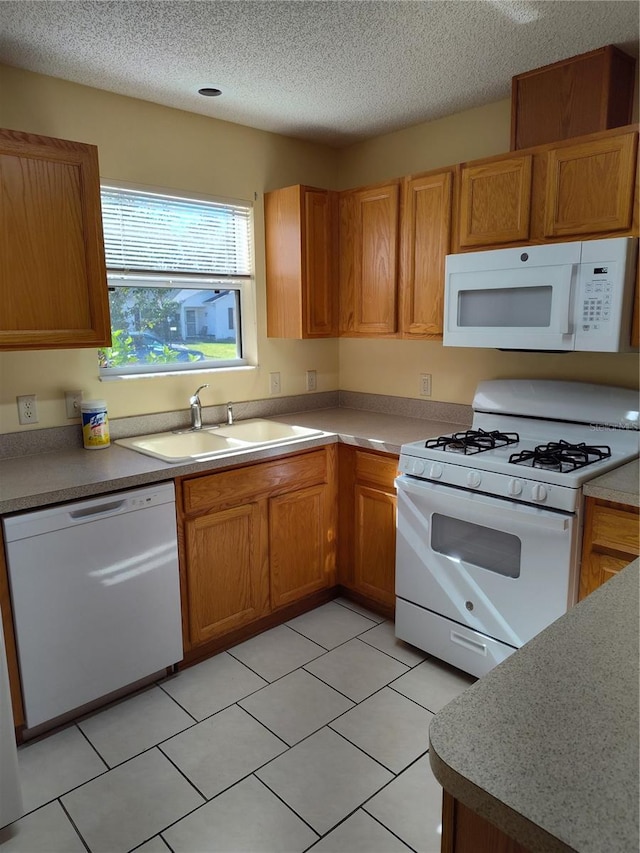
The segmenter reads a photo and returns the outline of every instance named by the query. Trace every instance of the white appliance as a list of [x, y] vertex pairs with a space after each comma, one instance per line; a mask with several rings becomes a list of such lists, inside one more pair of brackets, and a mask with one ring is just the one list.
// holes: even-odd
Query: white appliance
[[524, 380], [499, 380], [480, 383], [475, 394], [472, 429], [402, 446], [399, 464], [396, 563], [396, 636], [476, 676], [483, 675], [564, 613], [576, 601], [580, 554], [583, 483], [638, 456], [638, 393], [633, 391], [583, 383]]
[[3, 519], [19, 662], [27, 728], [35, 727], [172, 665], [183, 658], [174, 486], [170, 482], [35, 511], [17, 514]]
[[538, 245], [468, 253], [447, 256], [445, 271], [444, 345], [524, 350], [617, 352], [629, 349], [635, 267], [638, 238], [613, 238], [602, 240]]
[[16, 820], [23, 814], [22, 797], [18, 774], [17, 755], [6, 656], [2, 623], [2, 616], [0, 612], [0, 828]]

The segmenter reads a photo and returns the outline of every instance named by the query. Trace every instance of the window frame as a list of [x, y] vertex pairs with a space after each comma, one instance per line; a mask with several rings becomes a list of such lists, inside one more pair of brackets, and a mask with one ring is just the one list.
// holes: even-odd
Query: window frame
[[[102, 381], [182, 374], [204, 373], [219, 370], [245, 369], [254, 367], [247, 357], [247, 351], [252, 348], [246, 337], [246, 329], [256, 324], [251, 322], [251, 315], [255, 313], [255, 246], [254, 201], [217, 197], [196, 193], [178, 192], [174, 190], [109, 181], [102, 181], [100, 190], [107, 190], [139, 193], [182, 202], [189, 201], [244, 207], [248, 210], [248, 265], [251, 272], [247, 275], [218, 275], [203, 273], [177, 273], [169, 271], [139, 272], [135, 270], [122, 270], [107, 266], [107, 283], [109, 287], [136, 287], [135, 282], [149, 282], [137, 286], [172, 289], [217, 290], [231, 291], [236, 294], [235, 310], [236, 314], [236, 347], [240, 357], [230, 359], [207, 359], [190, 362], [140, 363], [110, 367], [99, 366], [99, 377]], [[99, 351], [109, 349], [103, 346]]]

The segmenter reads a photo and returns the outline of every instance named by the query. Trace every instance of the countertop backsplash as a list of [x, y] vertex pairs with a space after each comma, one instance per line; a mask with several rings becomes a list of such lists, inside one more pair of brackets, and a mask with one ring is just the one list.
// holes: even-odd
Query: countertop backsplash
[[[461, 428], [470, 424], [472, 419], [472, 408], [466, 405], [345, 391], [331, 391], [319, 393], [233, 402], [235, 420], [266, 418], [321, 409], [345, 408], [427, 420], [460, 423]], [[46, 429], [0, 434], [0, 460], [83, 447], [80, 423]], [[109, 419], [111, 440], [150, 433], [187, 429], [191, 423], [188, 406], [185, 402], [185, 408], [178, 411]], [[226, 418], [226, 405], [215, 405], [202, 408], [204, 426], [210, 426], [224, 422]]]

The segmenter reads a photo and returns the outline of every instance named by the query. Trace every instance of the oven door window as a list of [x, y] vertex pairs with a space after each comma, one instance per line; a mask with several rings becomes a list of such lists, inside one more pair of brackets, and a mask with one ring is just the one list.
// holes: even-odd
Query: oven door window
[[467, 563], [493, 572], [506, 577], [515, 578], [520, 577], [521, 555], [521, 541], [517, 536], [434, 512], [432, 516], [431, 533], [431, 546], [432, 550], [445, 556], [458, 563]]

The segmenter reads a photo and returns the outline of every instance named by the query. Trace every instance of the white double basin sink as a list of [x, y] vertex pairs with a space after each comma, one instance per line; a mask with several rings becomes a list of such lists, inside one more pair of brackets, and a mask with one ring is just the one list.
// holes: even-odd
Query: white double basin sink
[[217, 427], [205, 427], [199, 430], [190, 430], [150, 434], [130, 438], [118, 439], [115, 443], [149, 456], [169, 462], [209, 459], [235, 452], [277, 444], [282, 444], [299, 441], [321, 434], [321, 430], [298, 426], [262, 419], [252, 419]]

